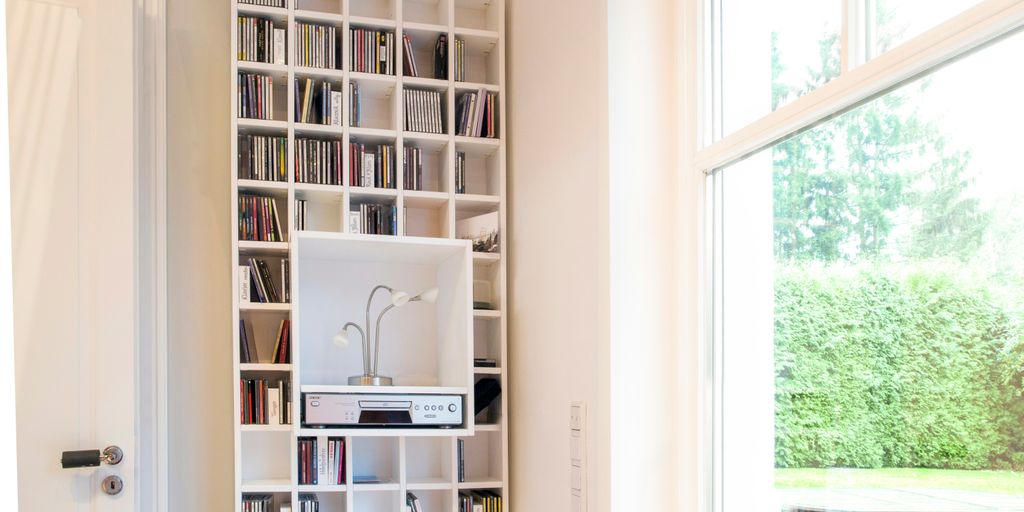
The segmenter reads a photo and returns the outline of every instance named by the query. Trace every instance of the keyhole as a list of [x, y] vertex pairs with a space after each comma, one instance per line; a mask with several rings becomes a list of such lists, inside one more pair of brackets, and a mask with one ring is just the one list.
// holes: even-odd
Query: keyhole
[[107, 495], [117, 495], [123, 490], [123, 482], [119, 476], [112, 475], [107, 477], [103, 480], [101, 488]]

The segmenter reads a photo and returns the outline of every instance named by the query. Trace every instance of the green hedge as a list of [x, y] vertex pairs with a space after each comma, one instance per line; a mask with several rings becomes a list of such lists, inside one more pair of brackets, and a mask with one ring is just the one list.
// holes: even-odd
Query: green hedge
[[775, 292], [776, 458], [777, 467], [916, 467], [974, 469], [1024, 466], [1024, 449], [1021, 445], [1024, 408], [1021, 404], [1021, 328], [978, 288], [965, 287], [938, 273], [900, 275], [882, 270], [859, 271], [788, 268], [777, 272]]

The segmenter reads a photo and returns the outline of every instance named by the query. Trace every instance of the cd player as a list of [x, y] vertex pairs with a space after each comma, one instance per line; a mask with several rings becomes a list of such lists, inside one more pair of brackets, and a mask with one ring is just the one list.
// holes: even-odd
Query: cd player
[[439, 427], [443, 428], [463, 425], [463, 397], [459, 395], [433, 394], [365, 394], [343, 393], [303, 393], [303, 425], [309, 427]]

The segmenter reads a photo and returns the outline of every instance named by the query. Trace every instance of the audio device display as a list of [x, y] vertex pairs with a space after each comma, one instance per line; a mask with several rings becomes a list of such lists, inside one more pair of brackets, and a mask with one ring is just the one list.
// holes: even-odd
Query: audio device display
[[430, 427], [449, 428], [463, 425], [463, 397], [459, 395], [433, 394], [366, 394], [344, 393], [303, 393], [303, 425], [307, 427]]

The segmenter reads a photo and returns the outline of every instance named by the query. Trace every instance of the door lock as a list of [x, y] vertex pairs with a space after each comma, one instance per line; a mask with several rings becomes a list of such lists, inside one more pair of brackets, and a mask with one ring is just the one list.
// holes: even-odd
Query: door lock
[[118, 475], [109, 475], [101, 483], [101, 488], [106, 494], [111, 496], [120, 494], [123, 489], [123, 481]]
[[62, 453], [61, 464], [64, 469], [92, 467], [96, 467], [103, 463], [110, 465], [117, 465], [123, 460], [123, 452], [118, 446], [109, 446], [102, 451], [98, 450], [90, 450], [66, 451]]

